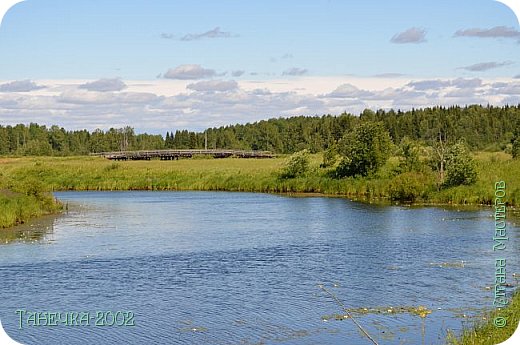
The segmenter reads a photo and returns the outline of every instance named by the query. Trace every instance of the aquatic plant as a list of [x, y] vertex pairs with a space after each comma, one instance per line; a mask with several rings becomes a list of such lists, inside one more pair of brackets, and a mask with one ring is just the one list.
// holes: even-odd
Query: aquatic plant
[[[510, 338], [518, 326], [520, 317], [520, 291], [517, 291], [508, 307], [504, 309], [491, 312], [483, 316], [481, 321], [476, 323], [473, 327], [465, 329], [459, 337], [453, 330], [448, 330], [448, 334], [446, 340], [448, 345], [493, 345], [501, 343]], [[504, 317], [507, 321], [507, 324], [502, 328], [495, 326], [493, 319], [498, 316]]]

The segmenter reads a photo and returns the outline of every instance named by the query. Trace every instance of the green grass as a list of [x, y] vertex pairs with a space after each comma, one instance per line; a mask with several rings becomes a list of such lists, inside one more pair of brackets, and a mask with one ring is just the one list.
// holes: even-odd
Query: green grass
[[431, 173], [410, 173], [395, 177], [391, 172], [396, 163], [392, 158], [377, 176], [370, 178], [348, 178], [339, 180], [328, 177], [325, 169], [320, 169], [321, 155], [312, 155], [311, 160], [311, 172], [305, 176], [292, 179], [280, 179], [279, 173], [286, 157], [271, 159], [187, 159], [175, 161], [133, 161], [113, 162], [99, 157], [79, 157], [7, 158], [0, 161], [0, 174], [4, 181], [0, 183], [0, 189], [6, 181], [15, 181], [19, 183], [35, 179], [49, 191], [80, 190], [216, 190], [281, 193], [317, 193], [346, 196], [355, 199], [374, 199], [389, 200], [394, 196], [412, 194], [411, 201], [429, 204], [492, 204], [494, 195], [494, 182], [506, 179], [507, 185], [508, 201], [513, 205], [518, 205], [520, 201], [520, 160], [512, 160], [508, 155], [501, 153], [479, 153], [476, 157], [478, 165], [479, 177], [476, 184], [469, 186], [461, 186], [438, 191], [435, 184], [435, 175]]
[[[499, 311], [494, 311], [486, 315], [485, 321], [478, 324], [473, 328], [464, 330], [460, 337], [455, 336], [452, 332], [448, 332], [447, 344], [452, 345], [493, 345], [501, 343], [509, 339], [517, 328], [519, 323], [520, 313], [520, 292], [518, 292], [514, 295], [509, 307]], [[502, 328], [497, 328], [494, 324], [493, 319], [498, 316], [507, 318], [507, 325]]]
[[18, 193], [15, 193], [9, 190], [0, 190], [0, 228], [5, 228], [24, 223], [30, 219], [36, 217], [57, 212], [61, 209], [61, 204], [55, 200], [50, 194], [46, 193], [37, 196]]
[[388, 202], [394, 199], [411, 201], [421, 204], [492, 204], [494, 196], [494, 182], [501, 180], [507, 181], [508, 202], [517, 206], [520, 202], [520, 160], [513, 160], [506, 153], [477, 153], [479, 176], [476, 185], [462, 186], [437, 191], [434, 173], [409, 173], [396, 176], [392, 172], [398, 162], [392, 158], [375, 177], [367, 178], [348, 178], [339, 180], [328, 177], [326, 169], [319, 168], [322, 158], [321, 154], [311, 156], [311, 171], [304, 176], [291, 179], [281, 179], [279, 173], [284, 164], [286, 157], [270, 159], [186, 159], [175, 161], [132, 161], [114, 162], [98, 157], [32, 157], [0, 159], [0, 188], [21, 192], [16, 198], [1, 197], [0, 228], [20, 223], [33, 216], [52, 212], [55, 208], [49, 201], [31, 197], [30, 187], [36, 183], [40, 191], [89, 190], [200, 190], [287, 193], [320, 193], [326, 195], [339, 195], [358, 200], [375, 200]]

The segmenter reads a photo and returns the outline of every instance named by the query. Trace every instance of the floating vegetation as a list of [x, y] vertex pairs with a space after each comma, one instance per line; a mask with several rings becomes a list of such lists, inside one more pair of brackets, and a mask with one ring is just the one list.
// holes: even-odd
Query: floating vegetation
[[[514, 283], [516, 284], [509, 283], [505, 283], [501, 285], [505, 287], [506, 288], [515, 288], [518, 284], [518, 282]], [[494, 286], [486, 286], [485, 285], [484, 290], [489, 291], [494, 289]]]
[[394, 271], [399, 270], [402, 269], [398, 266], [393, 266], [392, 265], [384, 267], [388, 270], [396, 270]]
[[348, 317], [348, 318], [353, 319], [352, 320], [361, 332], [375, 345], [379, 345], [376, 340], [373, 339], [368, 333], [351, 314], [344, 304], [336, 295], [332, 293], [322, 284], [318, 284], [318, 287], [330, 296], [335, 301], [337, 305], [339, 305]]
[[380, 333], [379, 335], [382, 339], [387, 340], [393, 340], [395, 337], [395, 333], [390, 330], [390, 328], [381, 324], [374, 324], [374, 326]]
[[[513, 297], [508, 307], [503, 309], [498, 309], [491, 311], [481, 311], [479, 314], [481, 319], [472, 320], [475, 322], [471, 328], [465, 329], [459, 337], [454, 331], [448, 329], [447, 339], [447, 344], [454, 345], [484, 345], [501, 343], [511, 337], [517, 327], [520, 315], [520, 294], [516, 293]], [[493, 321], [497, 316], [504, 317], [507, 321], [506, 327], [498, 328], [496, 327]], [[462, 317], [468, 317], [467, 315]]]
[[[346, 309], [350, 313], [359, 315], [374, 314], [382, 314], [386, 315], [397, 314], [401, 314], [406, 313], [419, 316], [419, 317], [424, 318], [433, 312], [429, 309], [423, 306], [414, 307], [410, 306], [402, 306], [396, 307], [390, 306], [388, 307], [358, 308]], [[324, 321], [332, 321], [334, 320], [339, 321], [344, 320], [349, 318], [349, 314], [332, 314], [320, 317]]]
[[450, 262], [434, 263], [430, 263], [431, 266], [436, 266], [442, 268], [464, 268], [467, 263], [463, 260], [459, 260], [461, 261]]
[[326, 322], [332, 320], [341, 321], [349, 318], [349, 316], [345, 314], [333, 314], [329, 315], [325, 315], [321, 317], [322, 321]]
[[446, 308], [445, 311], [452, 313], [454, 317], [464, 319], [468, 319], [475, 320], [482, 319], [482, 318], [485, 313], [487, 309], [485, 308], [481, 308], [468, 307], [464, 308]]
[[208, 329], [202, 326], [198, 327], [192, 326], [194, 327], [187, 327], [179, 328], [178, 330], [181, 332], [195, 332], [193, 333], [200, 332], [206, 332]]

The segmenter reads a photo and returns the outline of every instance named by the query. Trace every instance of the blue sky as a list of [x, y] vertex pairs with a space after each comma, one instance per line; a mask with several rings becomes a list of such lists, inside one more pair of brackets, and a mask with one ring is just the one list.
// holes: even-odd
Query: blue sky
[[[424, 106], [442, 103], [510, 102], [520, 74], [520, 35], [517, 19], [508, 7], [492, 0], [382, 1], [369, 0], [361, 1], [330, 0], [312, 1], [171, 1], [28, 0], [13, 7], [6, 15], [0, 28], [0, 123], [31, 121], [34, 108], [25, 109], [21, 103], [28, 107], [39, 99], [37, 106], [53, 108], [34, 120], [72, 127], [102, 127], [124, 125], [125, 120], [139, 129], [161, 132], [165, 126], [194, 128], [255, 120], [272, 116], [311, 115], [327, 112], [359, 111], [363, 108]], [[470, 84], [473, 90], [462, 90], [461, 83], [427, 83], [429, 81], [458, 79], [481, 80]], [[89, 109], [80, 108], [80, 104], [104, 108], [105, 117], [89, 121]], [[99, 89], [83, 86], [96, 81], [113, 85]], [[436, 86], [423, 95], [418, 94], [425, 85]], [[143, 98], [143, 104], [128, 102], [134, 96]], [[133, 118], [137, 106], [141, 114], [148, 110], [139, 120]], [[460, 94], [446, 101], [446, 93], [454, 91]], [[412, 82], [425, 81], [421, 90]], [[375, 96], [366, 92], [381, 92], [386, 89], [386, 93]], [[29, 87], [19, 87], [21, 82], [32, 83]], [[218, 102], [207, 108], [201, 107], [208, 102]], [[256, 107], [245, 106], [256, 101]], [[175, 110], [168, 116], [168, 107]], [[404, 101], [403, 94], [412, 97]]]
[[[278, 74], [295, 65], [308, 70], [309, 75], [342, 75], [346, 74], [369, 75], [392, 73], [439, 77], [470, 74], [457, 68], [485, 61], [513, 61], [519, 57], [520, 46], [511, 39], [479, 40], [468, 38], [454, 38], [453, 34], [460, 29], [503, 26], [516, 27], [517, 23], [512, 11], [502, 4], [489, 0], [445, 1], [346, 1], [342, 0], [300, 1], [138, 1], [29, 0], [17, 5], [8, 12], [0, 32], [0, 53], [2, 57], [2, 79], [69, 78], [97, 78], [113, 76], [135, 79], [151, 79], [170, 68], [181, 64], [196, 63], [221, 71], [237, 69], [262, 74]], [[412, 27], [425, 29], [427, 42], [420, 44], [394, 44], [389, 41], [394, 35]], [[181, 37], [188, 34], [204, 33], [217, 27], [232, 35], [226, 38], [185, 41], [160, 38], [163, 33]], [[511, 65], [485, 73], [494, 76], [512, 76], [520, 73], [519, 66]]]

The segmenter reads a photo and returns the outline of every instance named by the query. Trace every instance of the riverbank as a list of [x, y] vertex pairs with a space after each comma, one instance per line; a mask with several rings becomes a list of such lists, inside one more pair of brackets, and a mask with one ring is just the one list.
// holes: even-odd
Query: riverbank
[[517, 206], [520, 202], [520, 160], [512, 160], [508, 154], [499, 153], [480, 153], [476, 155], [479, 176], [476, 184], [437, 190], [434, 173], [408, 173], [397, 175], [393, 172], [396, 164], [392, 158], [376, 177], [369, 178], [357, 178], [335, 179], [328, 175], [329, 170], [321, 168], [322, 155], [311, 155], [311, 169], [305, 176], [289, 179], [280, 178], [280, 169], [284, 166], [285, 157], [270, 159], [216, 159], [206, 158], [171, 161], [132, 161], [114, 162], [98, 157], [30, 157], [1, 159], [0, 188], [20, 193], [16, 196], [4, 194], [0, 216], [0, 226], [10, 226], [25, 221], [32, 216], [54, 212], [56, 208], [47, 198], [35, 198], [28, 189], [35, 188], [41, 191], [91, 190], [108, 191], [135, 190], [176, 190], [223, 191], [279, 193], [296, 193], [341, 196], [356, 200], [380, 202], [407, 201], [422, 205], [492, 205], [494, 196], [494, 182], [506, 179], [509, 206]]
[[[461, 336], [457, 337], [451, 332], [448, 333], [447, 342], [448, 345], [493, 345], [501, 343], [505, 341], [511, 337], [519, 325], [520, 313], [520, 290], [517, 290], [510, 304], [507, 308], [500, 311], [494, 311], [485, 316], [487, 321], [476, 325], [474, 328], [465, 330]], [[507, 324], [504, 328], [499, 328], [494, 325], [493, 321], [496, 316], [500, 316], [507, 319]]]
[[[408, 173], [396, 175], [392, 171], [394, 164], [391, 159], [378, 175], [371, 178], [357, 178], [335, 179], [328, 176], [328, 170], [319, 167], [322, 160], [321, 155], [312, 155], [310, 172], [304, 176], [291, 179], [283, 179], [279, 177], [279, 172], [285, 161], [285, 157], [270, 159], [183, 159], [176, 161], [131, 161], [115, 162], [97, 157], [71, 157], [5, 158], [1, 160], [3, 180], [20, 182], [36, 179], [49, 191], [77, 190], [199, 190], [207, 191], [214, 190], [278, 193], [313, 193], [345, 196], [353, 199], [372, 200], [390, 200], [398, 193], [412, 194], [413, 200], [419, 204], [492, 204], [494, 196], [494, 182], [505, 179], [507, 183], [508, 202], [512, 206], [517, 206], [520, 202], [520, 160], [512, 160], [508, 154], [498, 153], [480, 153], [476, 155], [479, 177], [474, 185], [448, 188], [438, 191], [435, 182], [435, 177], [428, 173]], [[399, 187], [407, 186], [407, 190], [400, 191]]]
[[9, 189], [0, 189], [0, 229], [22, 224], [33, 218], [55, 213], [60, 212], [63, 207], [61, 203], [53, 198], [53, 196], [49, 193], [42, 192], [30, 194], [13, 191]]

